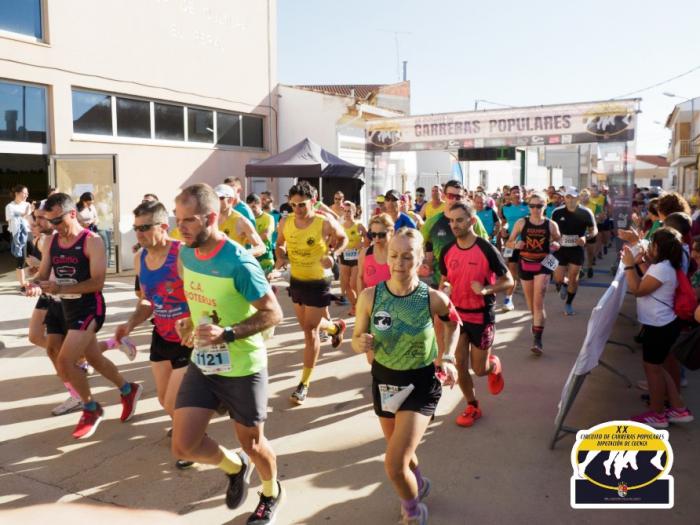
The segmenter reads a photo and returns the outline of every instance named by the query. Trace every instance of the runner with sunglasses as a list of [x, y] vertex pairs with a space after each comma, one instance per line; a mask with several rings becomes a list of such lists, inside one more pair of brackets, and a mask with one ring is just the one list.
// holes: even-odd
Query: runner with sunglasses
[[288, 290], [294, 305], [296, 315], [304, 334], [303, 370], [299, 384], [289, 398], [294, 404], [301, 404], [306, 400], [312, 373], [320, 353], [319, 331], [324, 331], [331, 336], [333, 349], [342, 343], [346, 326], [342, 318], [333, 323], [324, 317], [325, 310], [335, 298], [330, 289], [332, 278], [332, 269], [336, 257], [344, 251], [348, 242], [347, 237], [341, 226], [334, 220], [317, 213], [313, 207], [314, 192], [308, 182], [302, 181], [289, 188], [289, 201], [294, 213], [282, 219], [278, 228], [277, 257], [277, 267], [280, 268], [288, 262], [290, 266], [290, 285]]
[[[32, 284], [32, 289], [60, 297], [64, 323], [63, 332], [64, 338], [58, 355], [57, 364], [63, 381], [71, 384], [80, 396], [83, 403], [83, 413], [73, 433], [76, 440], [92, 436], [103, 418], [103, 408], [93, 399], [85, 373], [74, 364], [84, 356], [92, 367], [120, 389], [122, 407], [121, 422], [127, 422], [133, 415], [142, 391], [142, 385], [126, 381], [112, 362], [104, 357], [99, 348], [96, 335], [105, 321], [105, 306], [102, 291], [105, 279], [106, 265], [104, 245], [99, 235], [81, 227], [78, 221], [75, 205], [68, 194], [56, 193], [48, 198], [45, 204], [46, 218], [56, 231], [37, 274], [37, 284]], [[52, 270], [57, 280], [48, 280]], [[47, 324], [52, 322], [47, 313]]]
[[368, 237], [372, 244], [361, 252], [358, 264], [358, 279], [357, 284], [358, 296], [366, 287], [375, 286], [380, 282], [385, 281], [390, 277], [388, 262], [388, 245], [394, 233], [394, 227], [393, 222], [387, 214], [383, 214], [372, 217], [369, 223]]
[[402, 212], [400, 209], [400, 204], [401, 194], [396, 190], [393, 189], [386, 192], [385, 197], [385, 211], [391, 218], [394, 223], [395, 232], [402, 227], [416, 228], [416, 224], [407, 213]]
[[[168, 415], [173, 418], [176, 397], [190, 359], [191, 349], [183, 345], [175, 327], [177, 320], [190, 317], [183, 288], [183, 283], [178, 272], [177, 262], [181, 243], [168, 238], [168, 213], [163, 203], [144, 201], [134, 211], [134, 230], [142, 250], [134, 256], [134, 268], [139, 278], [141, 297], [134, 311], [126, 322], [116, 327], [114, 337], [120, 343], [139, 325], [152, 317], [153, 327], [150, 351], [151, 370], [155, 381], [158, 401]], [[194, 463], [177, 459], [176, 468], [183, 469], [189, 467]]]
[[[530, 213], [528, 206], [521, 200], [521, 191], [519, 186], [515, 186], [509, 189], [508, 195], [509, 201], [501, 207], [501, 215], [503, 222], [503, 226], [501, 233], [504, 240], [509, 239], [509, 232], [512, 232], [514, 227], [518, 220], [527, 217]], [[503, 251], [503, 255], [508, 264], [509, 269], [515, 280], [513, 285], [510, 289], [506, 290], [501, 312], [514, 311], [514, 306], [512, 298], [519, 276], [519, 250], [506, 246]]]
[[333, 212], [342, 220], [344, 216], [344, 209], [345, 197], [342, 191], [338, 191], [334, 194], [333, 203], [330, 207]]
[[518, 269], [528, 307], [532, 315], [533, 321], [532, 329], [533, 339], [531, 350], [535, 355], [540, 356], [543, 352], [542, 336], [544, 329], [546, 315], [544, 305], [544, 299], [551, 275], [558, 263], [555, 257], [549, 253], [559, 249], [558, 241], [560, 237], [559, 229], [556, 223], [544, 216], [544, 210], [546, 203], [546, 197], [541, 193], [532, 193], [528, 199], [529, 217], [519, 219], [514, 225], [507, 243], [507, 247], [519, 250]]

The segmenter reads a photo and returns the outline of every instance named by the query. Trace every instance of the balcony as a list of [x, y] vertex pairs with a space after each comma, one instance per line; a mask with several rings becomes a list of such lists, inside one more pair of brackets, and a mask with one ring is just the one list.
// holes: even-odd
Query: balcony
[[[669, 151], [670, 155], [669, 161], [671, 165], [676, 165], [680, 163], [680, 161], [694, 159], [698, 148], [696, 144], [693, 144], [691, 140], [679, 140], [674, 144], [672, 144]], [[683, 159], [684, 156], [687, 159]]]

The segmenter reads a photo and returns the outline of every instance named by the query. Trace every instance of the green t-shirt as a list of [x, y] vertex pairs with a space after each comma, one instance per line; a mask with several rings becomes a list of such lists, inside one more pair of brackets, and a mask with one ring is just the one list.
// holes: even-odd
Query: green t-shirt
[[422, 281], [410, 295], [400, 297], [392, 294], [388, 289], [384, 281], [375, 286], [375, 297], [370, 322], [370, 332], [373, 336], [374, 359], [380, 364], [394, 370], [412, 370], [422, 368], [432, 363], [437, 356], [437, 344], [429, 301], [429, 287]]
[[[274, 258], [273, 254], [274, 248], [272, 241], [269, 237], [267, 241], [263, 241], [266, 248], [266, 252], [257, 258], [258, 261], [266, 274], [270, 273], [274, 267]], [[264, 211], [261, 215], [255, 218], [255, 222], [256, 230], [260, 236], [269, 231], [271, 228], [274, 233], [274, 218], [269, 214]]]
[[[263, 297], [269, 290], [270, 286], [258, 262], [243, 247], [227, 239], [221, 241], [215, 250], [205, 257], [198, 254], [197, 250], [183, 246], [179, 252], [183, 268], [183, 281], [185, 294], [193, 322], [197, 323], [206, 312], [213, 318], [213, 323], [223, 327], [239, 323], [250, 317], [257, 311], [251, 303]], [[240, 377], [254, 374], [267, 367], [267, 353], [261, 333], [257, 333], [249, 337], [238, 339], [227, 345], [231, 364], [231, 370], [216, 375], [231, 377]]]
[[[453, 242], [455, 238], [449, 225], [449, 221], [442, 211], [426, 221], [421, 231], [424, 238], [426, 251], [433, 252], [433, 281], [438, 285], [440, 278], [439, 261], [443, 249]], [[481, 220], [477, 215], [477, 220], [474, 226], [474, 230], [476, 235], [489, 241], [489, 236]]]
[[658, 229], [663, 226], [663, 222], [661, 220], [657, 220], [655, 221], [654, 221], [651, 227], [647, 233], [646, 232], [645, 238], [646, 240], [650, 240], [654, 232]]

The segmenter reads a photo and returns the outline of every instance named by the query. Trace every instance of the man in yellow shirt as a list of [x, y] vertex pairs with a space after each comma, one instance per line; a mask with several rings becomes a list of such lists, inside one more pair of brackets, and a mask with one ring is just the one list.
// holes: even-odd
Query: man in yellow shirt
[[444, 212], [445, 208], [445, 203], [443, 197], [443, 188], [439, 185], [433, 185], [431, 192], [431, 200], [425, 203], [421, 211], [421, 217], [426, 221], [427, 221], [436, 214]]
[[289, 188], [289, 202], [294, 212], [282, 219], [278, 227], [276, 266], [279, 268], [288, 263], [290, 267], [290, 279], [289, 294], [294, 304], [296, 316], [304, 333], [303, 371], [299, 384], [289, 399], [299, 406], [307, 397], [310, 378], [320, 353], [319, 330], [325, 331], [332, 337], [332, 345], [335, 349], [342, 343], [346, 326], [342, 319], [333, 322], [325, 318], [325, 311], [335, 297], [329, 289], [333, 278], [332, 269], [336, 257], [342, 253], [347, 245], [348, 239], [343, 229], [338, 222], [317, 212], [313, 207], [314, 191], [309, 182], [303, 181]]
[[220, 212], [218, 220], [219, 230], [225, 233], [230, 239], [247, 248], [250, 254], [255, 257], [259, 257], [265, 253], [266, 247], [257, 232], [254, 225], [247, 219], [233, 208], [234, 204], [235, 194], [233, 188], [226, 184], [221, 184], [213, 188], [220, 200]]

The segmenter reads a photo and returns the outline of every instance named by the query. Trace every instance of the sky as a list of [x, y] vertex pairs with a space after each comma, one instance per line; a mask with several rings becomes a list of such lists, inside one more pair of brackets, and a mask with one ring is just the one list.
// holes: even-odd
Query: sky
[[[663, 127], [674, 106], [684, 99], [664, 96], [665, 91], [685, 98], [700, 96], [700, 5], [697, 0], [638, 1], [618, 0], [576, 2], [547, 0], [486, 2], [467, 0], [355, 0], [349, 3], [338, 0], [278, 0], [278, 82], [289, 84], [358, 84], [391, 83], [401, 80], [397, 73], [396, 35], [399, 43], [399, 61], [408, 60], [408, 78], [411, 82], [411, 113], [418, 114], [471, 110], [478, 99], [510, 106], [523, 106], [604, 100], [626, 95], [642, 98], [637, 137], [637, 154], [666, 154], [670, 132]], [[687, 75], [657, 87], [644, 89], [695, 68], [699, 69]], [[504, 107], [479, 101], [479, 109]]]

